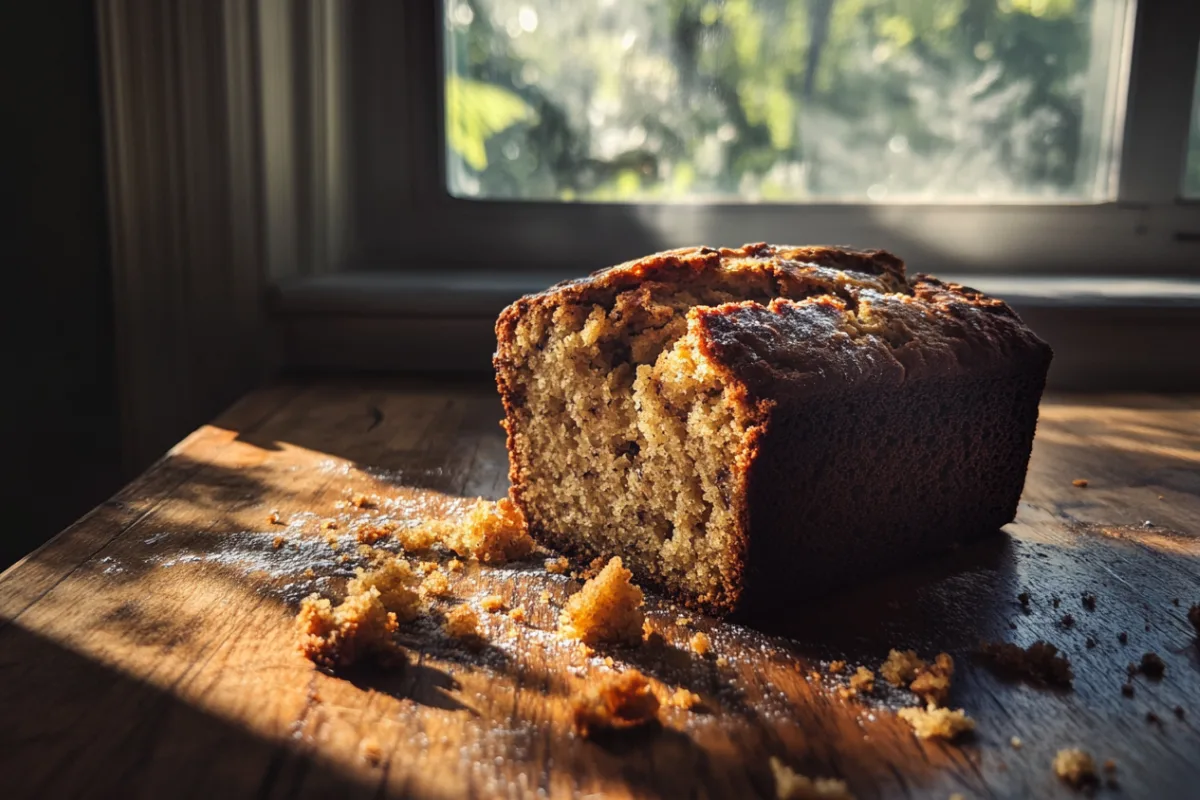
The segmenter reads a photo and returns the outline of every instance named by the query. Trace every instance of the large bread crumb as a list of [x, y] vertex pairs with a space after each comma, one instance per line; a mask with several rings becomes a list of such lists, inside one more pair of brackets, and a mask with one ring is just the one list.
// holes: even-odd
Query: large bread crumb
[[950, 740], [965, 732], [973, 730], [975, 726], [975, 721], [967, 717], [962, 709], [954, 710], [943, 708], [930, 704], [925, 709], [917, 708], [901, 708], [897, 714], [910, 725], [918, 737], [923, 739], [938, 738]]
[[646, 725], [656, 721], [660, 701], [651, 689], [648, 679], [638, 670], [628, 670], [617, 675], [605, 677], [589, 685], [583, 693], [575, 698], [573, 705], [573, 717], [575, 729], [587, 738], [602, 730], [619, 730]]
[[469, 605], [463, 604], [450, 610], [446, 615], [443, 628], [450, 636], [473, 643], [480, 641], [479, 622], [478, 614]]
[[776, 757], [771, 757], [770, 766], [775, 779], [776, 797], [780, 800], [854, 800], [854, 795], [850, 793], [845, 782], [837, 779], [829, 778], [819, 778], [813, 779], [795, 772]]
[[954, 661], [947, 653], [939, 653], [936, 657], [934, 663], [923, 667], [917, 670], [917, 674], [909, 686], [910, 690], [924, 699], [926, 703], [939, 706], [944, 705], [949, 695], [954, 668]]
[[1052, 644], [1039, 640], [1024, 649], [1012, 643], [984, 643], [979, 652], [1000, 671], [1046, 684], [1068, 687], [1073, 683], [1073, 673], [1069, 660]]
[[1092, 783], [1096, 780], [1096, 771], [1095, 764], [1091, 756], [1083, 750], [1076, 748], [1066, 748], [1058, 751], [1053, 762], [1053, 768], [1056, 775], [1064, 781], [1075, 787], [1079, 787]]
[[398, 558], [391, 558], [376, 568], [368, 571], [359, 569], [355, 578], [350, 580], [347, 585], [348, 595], [358, 595], [372, 588], [378, 591], [380, 601], [387, 610], [394, 613], [399, 622], [405, 622], [415, 618], [419, 611], [419, 594], [412, 588], [416, 581], [416, 577], [407, 562]]
[[416, 528], [396, 531], [395, 536], [406, 550], [424, 550], [439, 542], [462, 557], [472, 557], [481, 562], [497, 565], [527, 557], [534, 551], [535, 544], [528, 534], [525, 520], [519, 508], [507, 497], [495, 502], [478, 499], [466, 513], [455, 519], [432, 521]]
[[560, 616], [559, 631], [566, 637], [581, 640], [584, 644], [617, 643], [634, 644], [642, 640], [644, 594], [640, 588], [631, 582], [632, 573], [624, 568], [620, 557], [615, 557], [592, 579], [587, 581], [581, 590], [569, 598]]
[[314, 594], [303, 600], [296, 621], [299, 651], [318, 665], [329, 669], [352, 664], [367, 653], [392, 654], [400, 651], [391, 638], [398, 626], [397, 615], [387, 610], [381, 600], [379, 590], [372, 586], [361, 592], [349, 595], [335, 608], [328, 599]]
[[893, 648], [880, 668], [878, 673], [891, 684], [898, 687], [909, 683], [916, 677], [918, 670], [926, 667], [926, 662], [918, 657], [914, 650], [900, 651]]

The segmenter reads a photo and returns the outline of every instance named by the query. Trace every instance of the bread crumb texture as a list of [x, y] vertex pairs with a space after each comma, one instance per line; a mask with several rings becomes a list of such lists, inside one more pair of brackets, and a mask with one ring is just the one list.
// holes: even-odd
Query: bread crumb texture
[[1039, 639], [1024, 649], [1014, 643], [1000, 642], [983, 643], [979, 653], [999, 671], [1050, 685], [1068, 687], [1073, 683], [1073, 673], [1069, 660], [1059, 652], [1057, 647]]
[[1077, 788], [1092, 783], [1096, 780], [1096, 769], [1094, 761], [1088, 753], [1078, 748], [1066, 748], [1058, 751], [1053, 762], [1053, 768], [1056, 775], [1065, 782]]
[[696, 708], [702, 705], [702, 698], [697, 694], [683, 687], [679, 687], [674, 692], [667, 696], [666, 705], [689, 710]]
[[420, 586], [420, 592], [427, 597], [444, 597], [450, 594], [450, 587], [449, 580], [446, 574], [440, 570], [431, 573], [423, 580]]
[[406, 550], [425, 551], [438, 542], [459, 556], [473, 558], [481, 562], [496, 565], [525, 558], [533, 553], [535, 546], [527, 531], [526, 521], [519, 508], [507, 497], [495, 502], [479, 499], [463, 513], [452, 519], [431, 521], [415, 528], [395, 530], [395, 537]]
[[649, 680], [641, 672], [631, 669], [613, 676], [607, 676], [588, 683], [583, 692], [576, 697], [573, 703], [573, 718], [575, 730], [584, 737], [590, 737], [601, 731], [629, 729], [650, 724], [656, 721], [660, 702], [651, 688]]
[[937, 738], [951, 740], [961, 734], [975, 729], [975, 721], [966, 716], [962, 709], [953, 710], [929, 704], [926, 708], [904, 708], [899, 710], [898, 716], [909, 724], [920, 739]]
[[940, 706], [944, 705], [949, 696], [954, 668], [954, 661], [947, 653], [940, 653], [935, 658], [934, 662], [923, 666], [917, 669], [917, 674], [909, 685], [910, 690], [925, 700], [928, 704]]
[[868, 668], [859, 666], [849, 680], [849, 688], [858, 693], [869, 694], [874, 691], [875, 678], [875, 674]]
[[849, 790], [844, 781], [832, 778], [811, 778], [797, 773], [777, 758], [771, 756], [770, 767], [774, 776], [777, 800], [854, 800], [854, 796]]
[[480, 638], [479, 623], [478, 615], [473, 608], [464, 603], [451, 609], [446, 615], [443, 627], [447, 634], [455, 638], [468, 641], [473, 641]]
[[419, 610], [419, 598], [412, 585], [416, 579], [408, 564], [400, 559], [391, 559], [371, 571], [358, 570], [356, 577], [348, 582], [346, 598], [335, 607], [329, 599], [314, 594], [302, 601], [296, 620], [299, 651], [318, 665], [330, 669], [351, 664], [367, 653], [393, 656], [401, 651], [391, 638], [400, 623], [416, 618]]
[[587, 581], [581, 590], [569, 598], [560, 616], [559, 631], [565, 637], [579, 640], [587, 645], [608, 644], [635, 644], [641, 641], [644, 621], [644, 595], [641, 589], [631, 581], [632, 573], [623, 567], [621, 558], [614, 556], [595, 577]]
[[916, 676], [918, 669], [925, 667], [925, 662], [917, 656], [916, 652], [912, 650], [903, 651], [892, 649], [884, 663], [880, 667], [879, 674], [892, 685], [899, 687], [911, 682]]

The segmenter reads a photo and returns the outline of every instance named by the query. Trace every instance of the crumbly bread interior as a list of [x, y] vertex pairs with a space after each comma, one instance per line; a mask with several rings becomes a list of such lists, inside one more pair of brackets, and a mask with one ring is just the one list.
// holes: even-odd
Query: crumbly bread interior
[[734, 544], [734, 459], [742, 448], [751, 419], [698, 348], [696, 334], [688, 329], [688, 310], [742, 300], [768, 301], [776, 295], [771, 280], [750, 270], [714, 274], [706, 282], [681, 285], [650, 283], [614, 295], [608, 304], [569, 304], [537, 310], [520, 320], [515, 333], [527, 415], [517, 433], [516, 442], [526, 474], [522, 500], [547, 531], [571, 537], [569, 546], [585, 554], [620, 553], [633, 571], [667, 584], [682, 586], [698, 597], [709, 597], [737, 576], [722, 575]]

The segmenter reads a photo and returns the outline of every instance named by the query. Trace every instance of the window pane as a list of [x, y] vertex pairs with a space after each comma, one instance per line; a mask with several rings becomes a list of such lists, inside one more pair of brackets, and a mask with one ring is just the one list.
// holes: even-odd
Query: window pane
[[790, 202], [853, 201], [1100, 201], [1112, 198], [1113, 140], [1122, 89], [1127, 0], [493, 0], [445, 0], [448, 189], [456, 196], [528, 200]]
[[1185, 171], [1183, 183], [1183, 196], [1187, 198], [1200, 198], [1200, 61], [1198, 61], [1197, 70], [1194, 84], [1192, 114]]

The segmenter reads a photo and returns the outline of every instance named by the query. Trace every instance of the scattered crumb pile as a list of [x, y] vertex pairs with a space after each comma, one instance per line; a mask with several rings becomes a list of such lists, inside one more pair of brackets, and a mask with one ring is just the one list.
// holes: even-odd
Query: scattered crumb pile
[[687, 710], [691, 710], [702, 706], [703, 702], [701, 697], [697, 694], [683, 687], [678, 687], [675, 692], [667, 696], [665, 704], [671, 706]]
[[1073, 681], [1073, 673], [1069, 660], [1052, 644], [1039, 640], [1024, 649], [1012, 643], [991, 642], [982, 644], [979, 653], [999, 671], [1053, 686], [1070, 687]]
[[975, 721], [966, 716], [962, 709], [954, 710], [929, 704], [925, 709], [917, 708], [903, 708], [898, 711], [898, 716], [909, 724], [920, 739], [940, 738], [950, 740], [955, 738], [960, 734], [975, 729]]
[[912, 681], [916, 676], [918, 669], [924, 667], [925, 663], [913, 650], [901, 651], [892, 649], [879, 671], [881, 676], [894, 686], [900, 687]]
[[569, 638], [577, 639], [590, 646], [602, 643], [635, 644], [641, 641], [643, 634], [644, 615], [643, 611], [644, 595], [641, 589], [631, 582], [632, 573], [624, 568], [620, 557], [614, 557], [595, 577], [587, 581], [581, 590], [569, 598], [560, 616], [559, 632]]
[[1077, 788], [1094, 783], [1097, 779], [1095, 763], [1089, 754], [1079, 748], [1066, 748], [1058, 751], [1053, 762], [1053, 768], [1057, 776], [1069, 784]]
[[367, 572], [360, 570], [357, 577], [349, 582], [345, 599], [335, 607], [329, 600], [312, 594], [302, 602], [296, 621], [300, 652], [320, 666], [330, 669], [351, 664], [366, 654], [393, 656], [400, 651], [390, 638], [400, 622], [412, 619], [417, 614], [417, 595], [410, 586], [414, 579], [406, 562], [391, 560], [378, 569]]
[[909, 688], [929, 704], [941, 706], [945, 703], [949, 695], [954, 668], [954, 661], [947, 653], [940, 653], [936, 657], [934, 662], [919, 669]]
[[613, 676], [609, 676], [589, 684], [583, 693], [575, 698], [573, 705], [573, 717], [575, 729], [583, 736], [587, 737], [604, 730], [620, 730], [648, 725], [656, 721], [660, 701], [651, 689], [648, 679], [638, 670], [629, 670]]
[[474, 558], [483, 563], [500, 564], [528, 557], [534, 552], [535, 546], [528, 534], [526, 523], [520, 509], [507, 497], [495, 502], [479, 499], [458, 519], [433, 521], [412, 529], [397, 529], [392, 532], [407, 550], [422, 550], [430, 548], [434, 543], [440, 543], [461, 556]]
[[797, 773], [773, 756], [770, 760], [770, 766], [775, 779], [776, 797], [780, 800], [854, 800], [854, 795], [850, 793], [845, 782], [837, 779], [829, 778], [819, 778], [813, 779]]
[[840, 690], [841, 697], [848, 699], [863, 694], [870, 694], [874, 691], [875, 681], [875, 676], [874, 671], [860, 665], [849, 679], [848, 686]]
[[880, 675], [892, 685], [899, 687], [907, 684], [909, 689], [921, 697], [929, 704], [939, 706], [945, 703], [949, 695], [954, 668], [953, 659], [946, 653], [939, 653], [932, 664], [918, 657], [914, 650], [903, 651], [892, 649], [887, 658], [880, 668]]

